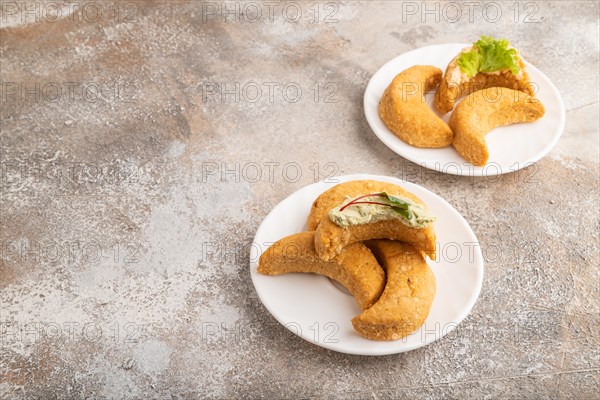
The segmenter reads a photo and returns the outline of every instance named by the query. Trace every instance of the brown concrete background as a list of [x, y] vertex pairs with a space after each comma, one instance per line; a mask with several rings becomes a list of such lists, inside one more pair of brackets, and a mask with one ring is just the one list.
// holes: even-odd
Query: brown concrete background
[[[0, 399], [128, 398], [424, 398], [597, 398], [600, 387], [598, 239], [599, 128], [598, 123], [598, 1], [458, 3], [460, 16], [444, 2], [357, 1], [339, 2], [226, 2], [79, 2], [58, 11], [46, 2], [2, 2], [0, 39], [2, 195], [1, 199], [0, 320]], [[443, 196], [465, 216], [480, 239], [486, 261], [483, 289], [475, 308], [458, 330], [438, 342], [405, 354], [372, 358], [333, 353], [301, 340], [276, 322], [258, 300], [249, 276], [248, 249], [259, 223], [274, 205], [298, 188], [329, 176], [363, 172], [395, 176], [418, 183]], [[430, 44], [473, 41], [480, 34], [506, 36], [558, 86], [568, 111], [566, 129], [556, 148], [540, 162], [515, 174], [478, 179], [445, 175], [422, 169], [388, 150], [371, 132], [362, 113], [362, 96], [369, 78], [385, 62], [404, 51]]]

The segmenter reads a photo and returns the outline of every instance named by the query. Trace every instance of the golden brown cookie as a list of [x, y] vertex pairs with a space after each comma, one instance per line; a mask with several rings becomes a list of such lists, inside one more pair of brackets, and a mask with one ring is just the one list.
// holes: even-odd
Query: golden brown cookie
[[[503, 87], [521, 91], [532, 96], [534, 88], [525, 69], [525, 64], [521, 58], [518, 63], [522, 71], [517, 75], [513, 75], [510, 70], [503, 70], [490, 73], [480, 72], [470, 78], [463, 74], [457, 64], [459, 53], [450, 63], [447, 67], [437, 91], [434, 104], [438, 111], [445, 114], [453, 109], [456, 102], [461, 98], [479, 90], [492, 87]], [[469, 48], [462, 51], [471, 50]]]
[[381, 221], [366, 224], [343, 227], [336, 224], [330, 220], [328, 214], [331, 209], [340, 204], [347, 198], [375, 192], [384, 192], [406, 198], [423, 207], [428, 208], [418, 197], [398, 185], [370, 180], [358, 180], [339, 184], [321, 194], [313, 203], [307, 222], [309, 229], [316, 229], [315, 236], [315, 247], [318, 255], [325, 260], [329, 260], [341, 252], [343, 248], [353, 243], [371, 239], [387, 239], [404, 241], [412, 244], [432, 259], [436, 258], [436, 237], [434, 228], [432, 223], [422, 228], [409, 227], [397, 219]]
[[315, 248], [318, 255], [322, 260], [329, 260], [335, 257], [348, 246], [358, 242], [374, 239], [387, 239], [401, 241], [411, 244], [424, 253], [432, 259], [436, 258], [436, 240], [435, 232], [431, 224], [424, 228], [414, 228], [406, 225], [397, 219], [380, 221], [371, 223], [346, 227], [341, 227], [328, 219], [324, 219], [319, 225], [315, 233]]
[[408, 144], [418, 147], [432, 148], [445, 147], [451, 144], [453, 135], [447, 124], [433, 112], [425, 101], [424, 94], [428, 91], [436, 88], [442, 77], [442, 73], [440, 69], [433, 66], [423, 65], [416, 65], [405, 70], [397, 75], [383, 93], [379, 106], [379, 113], [380, 117], [387, 127], [397, 136]]
[[473, 93], [459, 103], [451, 116], [449, 124], [455, 134], [453, 145], [464, 159], [478, 166], [482, 166], [486, 164], [489, 158], [489, 153], [485, 137], [488, 132], [497, 127], [517, 123], [534, 121], [542, 117], [545, 112], [544, 107], [539, 100], [520, 91], [499, 87], [494, 87], [481, 90]]
[[327, 213], [333, 208], [341, 203], [348, 197], [352, 198], [366, 193], [381, 192], [387, 192], [408, 198], [420, 205], [425, 206], [422, 200], [410, 192], [397, 185], [389, 183], [370, 180], [356, 180], [338, 184], [327, 190], [317, 197], [311, 206], [311, 210], [307, 219], [308, 230], [314, 231], [323, 219], [328, 218]]
[[330, 261], [323, 261], [316, 255], [314, 247], [314, 232], [302, 232], [281, 239], [272, 245], [261, 255], [257, 271], [262, 274], [269, 275], [278, 275], [295, 272], [314, 273], [324, 275], [339, 282], [353, 295], [361, 310], [368, 308], [379, 298], [385, 285], [385, 274], [368, 248], [360, 243], [349, 246], [342, 252]]
[[377, 302], [352, 320], [353, 326], [360, 335], [370, 340], [396, 340], [408, 335], [418, 329], [425, 321], [431, 308], [436, 291], [436, 281], [432, 272], [419, 251], [409, 244], [392, 241], [378, 240], [368, 242], [367, 246], [371, 249], [380, 263], [386, 270], [387, 282], [383, 293]]

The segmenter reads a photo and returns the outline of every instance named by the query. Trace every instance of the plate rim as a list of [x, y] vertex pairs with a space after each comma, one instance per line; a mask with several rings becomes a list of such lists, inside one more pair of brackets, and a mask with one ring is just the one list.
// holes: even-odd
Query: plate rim
[[[558, 101], [560, 110], [558, 130], [556, 135], [547, 143], [545, 147], [534, 156], [522, 161], [516, 161], [521, 165], [515, 169], [502, 169], [494, 168], [492, 172], [487, 172], [484, 167], [478, 167], [473, 165], [464, 172], [460, 169], [445, 169], [436, 167], [437, 164], [431, 165], [427, 162], [410, 155], [399, 153], [389, 138], [377, 131], [374, 127], [374, 122], [367, 112], [367, 97], [369, 93], [373, 91], [374, 79], [383, 69], [397, 61], [400, 58], [405, 57], [411, 53], [427, 49], [438, 47], [459, 46], [464, 47], [473, 45], [470, 43], [462, 43], [454, 42], [452, 43], [444, 43], [424, 46], [406, 51], [398, 55], [381, 65], [372, 75], [365, 89], [363, 97], [363, 108], [366, 120], [371, 130], [380, 141], [394, 153], [422, 167], [442, 173], [459, 176], [480, 177], [485, 177], [496, 176], [519, 171], [524, 168], [528, 167], [537, 162], [548, 154], [557, 144], [564, 132], [566, 124], [566, 111], [563, 99], [558, 89], [545, 73], [526, 60], [524, 60], [527, 67], [533, 69], [543, 77], [548, 83], [548, 88], [555, 96]], [[394, 134], [386, 127], [392, 136]], [[380, 114], [376, 113], [378, 119]]]
[[[253, 258], [252, 251], [249, 257], [250, 276], [256, 293], [261, 303], [275, 320], [285, 328], [307, 342], [331, 351], [347, 354], [365, 356], [378, 356], [398, 354], [414, 350], [431, 344], [441, 339], [454, 330], [471, 312], [481, 293], [485, 271], [485, 262], [480, 243], [475, 233], [467, 221], [458, 210], [442, 197], [423, 186], [391, 176], [360, 173], [362, 174], [352, 174], [335, 177], [336, 182], [326, 182], [327, 179], [302, 186], [288, 195], [277, 203], [263, 219], [256, 231], [252, 244], [258, 244], [261, 252]], [[262, 231], [267, 229], [266, 224], [269, 217], [281, 208], [284, 208], [286, 203], [300, 192], [314, 186], [323, 184], [328, 185], [324, 190], [344, 182], [355, 180], [365, 180], [365, 179], [389, 181], [400, 185], [406, 185], [409, 190], [414, 186], [425, 191], [441, 200], [450, 212], [454, 214], [477, 244], [473, 265], [477, 265], [477, 279], [475, 283], [474, 291], [453, 325], [431, 340], [426, 340], [407, 347], [394, 350], [385, 349], [377, 350], [376, 348], [368, 352], [347, 350], [335, 348], [324, 343], [313, 341], [287, 326], [286, 322], [281, 320], [264, 299], [257, 287], [255, 279], [258, 274], [256, 270], [260, 256], [267, 250], [268, 246], [263, 249], [256, 240]]]

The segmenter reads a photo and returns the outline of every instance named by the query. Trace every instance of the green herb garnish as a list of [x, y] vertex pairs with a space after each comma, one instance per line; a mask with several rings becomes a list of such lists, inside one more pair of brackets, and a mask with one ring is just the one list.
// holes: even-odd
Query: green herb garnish
[[473, 44], [473, 49], [463, 53], [458, 57], [457, 62], [462, 72], [470, 78], [480, 72], [493, 72], [508, 69], [514, 76], [520, 72], [519, 59], [516, 49], [510, 48], [508, 40], [504, 39], [495, 39], [490, 36], [481, 36], [481, 38]]
[[[385, 192], [379, 192], [363, 195], [358, 197], [344, 205], [338, 210], [341, 212], [348, 207], [359, 204], [369, 204], [389, 207], [403, 218], [407, 223], [410, 226], [424, 225], [434, 221], [434, 217], [428, 213], [425, 209], [411, 201], [410, 200], [391, 195]], [[381, 198], [382, 201], [364, 200], [363, 199], [377, 197]]]

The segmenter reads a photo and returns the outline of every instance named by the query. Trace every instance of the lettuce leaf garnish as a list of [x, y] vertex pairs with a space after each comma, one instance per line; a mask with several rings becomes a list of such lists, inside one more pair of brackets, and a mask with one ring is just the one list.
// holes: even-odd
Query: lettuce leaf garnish
[[458, 57], [457, 62], [462, 72], [470, 78], [480, 72], [493, 72], [508, 69], [514, 75], [518, 74], [521, 69], [518, 62], [519, 57], [515, 48], [509, 48], [510, 45], [507, 39], [495, 39], [490, 36], [481, 36], [481, 38], [473, 44], [473, 48], [469, 51], [463, 53]]

